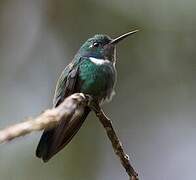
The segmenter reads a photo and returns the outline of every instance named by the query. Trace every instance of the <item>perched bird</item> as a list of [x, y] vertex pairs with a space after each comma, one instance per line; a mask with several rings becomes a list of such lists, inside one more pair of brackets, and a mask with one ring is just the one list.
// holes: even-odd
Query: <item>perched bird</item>
[[[117, 43], [132, 34], [136, 33], [139, 30], [134, 30], [118, 37], [112, 40], [109, 36], [100, 34], [96, 35], [85, 42], [78, 51], [71, 63], [64, 69], [57, 83], [53, 103], [53, 107], [56, 107], [63, 102], [66, 97], [74, 93], [80, 92], [82, 93], [91, 95], [94, 99], [101, 103], [106, 100], [110, 100], [113, 94], [116, 80], [116, 71], [115, 67], [116, 57], [116, 47]], [[42, 135], [36, 151], [36, 156], [43, 159], [44, 162], [46, 162], [53, 156], [69, 143], [74, 136], [78, 131], [89, 113], [90, 109], [86, 107], [82, 116], [71, 121], [65, 120], [60, 122], [58, 126], [54, 128], [49, 130], [45, 130]]]

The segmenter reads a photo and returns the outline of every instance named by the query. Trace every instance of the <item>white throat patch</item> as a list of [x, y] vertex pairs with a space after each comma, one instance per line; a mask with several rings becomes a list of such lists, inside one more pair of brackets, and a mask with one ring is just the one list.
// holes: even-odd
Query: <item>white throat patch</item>
[[99, 59], [93, 57], [89, 57], [90, 61], [97, 65], [101, 65], [107, 63], [111, 62], [109, 60]]

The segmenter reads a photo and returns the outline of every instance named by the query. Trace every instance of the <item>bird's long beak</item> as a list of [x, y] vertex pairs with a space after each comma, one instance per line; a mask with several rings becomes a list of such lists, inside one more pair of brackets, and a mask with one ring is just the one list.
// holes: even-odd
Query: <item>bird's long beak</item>
[[109, 44], [114, 44], [112, 45], [116, 44], [124, 39], [129, 36], [139, 31], [140, 30], [133, 30], [135, 31], [131, 31], [124, 34], [112, 40]]

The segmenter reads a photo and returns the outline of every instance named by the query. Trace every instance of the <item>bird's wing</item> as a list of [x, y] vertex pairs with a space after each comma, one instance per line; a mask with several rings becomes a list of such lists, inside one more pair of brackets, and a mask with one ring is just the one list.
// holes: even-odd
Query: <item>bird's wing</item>
[[[73, 87], [77, 78], [77, 73], [78, 69], [76, 68], [72, 70], [72, 69], [74, 65], [73, 63], [70, 63], [63, 71], [60, 76], [57, 82], [57, 83], [53, 100], [53, 107], [57, 107], [65, 98], [65, 97], [69, 96], [71, 92], [70, 93], [71, 88], [73, 91], [74, 87]], [[71, 73], [73, 78], [71, 79], [70, 77]], [[68, 78], [68, 82], [67, 80]]]
[[[78, 118], [66, 119], [61, 122], [60, 122], [58, 126], [50, 130], [45, 130], [41, 138], [36, 151], [36, 156], [43, 159], [44, 162], [46, 162], [54, 155], [59, 151], [67, 144], [70, 142], [70, 141], [78, 131], [86, 118], [90, 110], [89, 108], [85, 108], [84, 113]], [[56, 107], [68, 96], [71, 94], [75, 93], [77, 88], [78, 71], [78, 66], [74, 66], [73, 64], [69, 64], [62, 73], [57, 83], [57, 87], [56, 88], [53, 102], [53, 106]]]

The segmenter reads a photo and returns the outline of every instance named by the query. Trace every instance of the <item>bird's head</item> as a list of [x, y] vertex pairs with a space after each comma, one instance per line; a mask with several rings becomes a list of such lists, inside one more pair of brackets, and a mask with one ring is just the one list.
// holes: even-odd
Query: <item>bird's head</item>
[[106, 59], [112, 62], [116, 61], [115, 60], [116, 52], [116, 46], [120, 41], [129, 36], [132, 34], [136, 33], [138, 30], [134, 30], [134, 31], [129, 32], [122, 35], [114, 39], [113, 39], [106, 35], [100, 34], [98, 34], [89, 39], [82, 45], [77, 54], [77, 56], [84, 57], [92, 57], [98, 59]]

